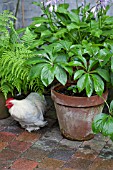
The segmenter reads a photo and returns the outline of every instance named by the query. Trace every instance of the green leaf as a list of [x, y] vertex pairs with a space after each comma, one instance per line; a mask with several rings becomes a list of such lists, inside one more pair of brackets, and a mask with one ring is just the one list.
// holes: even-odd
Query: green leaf
[[92, 124], [92, 129], [94, 133], [97, 133], [102, 132], [103, 128], [103, 127], [109, 116], [109, 115], [102, 113], [99, 114], [95, 116], [93, 121]]
[[33, 64], [46, 63], [48, 61], [46, 59], [37, 57], [33, 57], [33, 58], [28, 59], [25, 63], [29, 65]]
[[98, 62], [98, 60], [91, 59], [89, 60], [88, 71], [90, 71]]
[[98, 29], [95, 29], [91, 31], [91, 35], [92, 35], [96, 37], [100, 38], [101, 33], [102, 35], [102, 30]]
[[41, 32], [41, 37], [45, 37], [46, 36], [47, 37], [53, 34], [52, 33], [52, 32], [48, 30], [44, 30], [46, 31]]
[[99, 74], [102, 78], [108, 82], [110, 82], [110, 76], [108, 70], [99, 68], [94, 71]]
[[111, 57], [111, 70], [113, 73], [113, 57]]
[[50, 59], [54, 58], [53, 55], [54, 44], [51, 44], [47, 46], [42, 46], [42, 48], [46, 51], [44, 52], [49, 54], [49, 58], [52, 58]]
[[69, 74], [71, 77], [73, 73], [73, 68], [71, 67], [66, 66], [64, 63], [61, 63], [61, 67], [65, 69], [63, 70], [66, 70]]
[[[82, 61], [86, 70], [87, 70], [87, 59], [86, 61], [85, 57], [82, 56], [82, 55], [78, 55], [77, 58]], [[77, 51], [80, 52], [80, 54], [81, 54], [81, 51], [82, 50]]]
[[36, 40], [30, 45], [29, 49], [32, 49], [37, 47], [43, 44], [45, 42], [43, 40], [39, 39], [40, 40]]
[[113, 99], [110, 104], [110, 112], [113, 112]]
[[73, 43], [68, 41], [62, 40], [58, 42], [62, 45], [62, 47], [68, 51], [69, 51], [70, 48], [72, 44]]
[[67, 3], [62, 3], [64, 4], [59, 4], [58, 8], [68, 9], [69, 8], [69, 4]]
[[77, 85], [72, 85], [68, 87], [67, 90], [73, 91], [73, 93], [77, 93]]
[[51, 21], [47, 18], [40, 16], [42, 17], [34, 17], [33, 20], [35, 20], [37, 24], [46, 23], [47, 21], [47, 23]]
[[102, 68], [103, 65], [104, 67], [106, 63], [110, 61], [111, 55], [110, 51], [108, 49], [102, 48], [104, 49], [99, 50], [98, 55], [97, 53], [96, 59], [98, 59]]
[[70, 31], [74, 29], [79, 29], [79, 25], [78, 27], [75, 23], [72, 23], [67, 25], [67, 29]]
[[111, 72], [110, 75], [111, 84], [113, 87], [113, 72]]
[[87, 74], [86, 77], [86, 93], [89, 98], [92, 94], [93, 92], [93, 82], [89, 74]]
[[54, 55], [55, 59], [54, 58], [54, 63], [67, 63], [67, 61], [68, 55], [63, 53], [58, 53]]
[[50, 67], [52, 66], [48, 64], [44, 66], [41, 72], [41, 79], [44, 85], [47, 86], [52, 83], [52, 82], [54, 79], [54, 72], [52, 67]]
[[59, 29], [54, 35], [54, 36], [59, 38], [64, 36], [65, 33], [67, 33], [67, 29], [65, 28], [61, 28], [63, 29]]
[[81, 62], [77, 61], [72, 61], [68, 63], [68, 66], [72, 66], [72, 67], [76, 66], [80, 66], [80, 67], [84, 68], [84, 66]]
[[67, 75], [64, 69], [57, 65], [55, 67], [55, 76], [58, 81], [63, 85], [65, 85], [67, 81]]
[[37, 6], [40, 6], [41, 4], [41, 2], [37, 2], [35, 1], [31, 3], [35, 5]]
[[104, 90], [104, 83], [100, 76], [99, 76], [95, 74], [90, 75], [92, 76], [94, 84], [94, 88], [97, 94], [97, 95], [102, 96], [102, 94]]
[[86, 74], [82, 75], [81, 77], [77, 82], [77, 87], [80, 93], [85, 87], [86, 85]]
[[32, 79], [37, 78], [35, 77], [40, 77], [42, 69], [44, 66], [42, 62], [41, 64], [39, 64], [32, 66], [32, 67], [29, 74], [29, 78]]
[[112, 136], [113, 134], [113, 117], [109, 115], [104, 123], [102, 131], [102, 134], [105, 136]]
[[78, 14], [72, 11], [69, 13], [68, 14], [69, 18], [70, 16], [71, 21], [78, 23], [80, 22], [80, 18], [79, 18]]
[[84, 72], [85, 74], [85, 71], [83, 70], [77, 70], [76, 72], [75, 70], [74, 76], [74, 80], [76, 80], [82, 76]]

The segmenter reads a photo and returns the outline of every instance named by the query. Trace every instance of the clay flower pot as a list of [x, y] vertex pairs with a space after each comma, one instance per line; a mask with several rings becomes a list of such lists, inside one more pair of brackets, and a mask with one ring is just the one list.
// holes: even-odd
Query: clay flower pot
[[0, 119], [3, 119], [9, 117], [10, 115], [7, 108], [6, 109], [5, 102], [5, 98], [2, 92], [0, 90]]
[[[94, 135], [92, 131], [92, 121], [95, 115], [101, 113], [104, 105], [104, 100], [100, 97], [96, 95], [95, 96], [87, 97], [82, 97], [68, 96], [57, 92], [55, 91], [64, 87], [61, 85], [55, 85], [51, 90], [51, 96], [54, 102], [58, 119], [61, 132], [64, 137], [69, 139], [72, 140], [77, 140], [82, 141], [91, 139], [95, 136]], [[108, 91], [107, 91], [101, 96], [106, 100], [108, 95]]]

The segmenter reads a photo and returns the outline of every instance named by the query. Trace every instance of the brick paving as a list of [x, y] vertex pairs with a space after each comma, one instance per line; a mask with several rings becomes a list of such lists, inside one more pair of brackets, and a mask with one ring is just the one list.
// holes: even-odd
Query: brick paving
[[48, 122], [47, 126], [42, 128], [38, 131], [32, 132], [30, 133], [21, 128], [19, 124], [10, 117], [9, 118], [0, 120], [0, 170], [57, 170], [113, 170], [113, 142], [107, 138], [103, 137], [101, 134], [95, 135], [95, 137], [88, 141], [78, 142], [80, 141], [71, 141], [64, 138], [60, 133], [60, 132], [55, 111], [53, 104], [50, 98], [48, 96], [48, 106], [45, 118]]

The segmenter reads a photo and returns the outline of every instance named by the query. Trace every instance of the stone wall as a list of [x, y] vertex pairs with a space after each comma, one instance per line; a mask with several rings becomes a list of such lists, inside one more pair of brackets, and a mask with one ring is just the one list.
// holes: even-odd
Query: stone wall
[[[20, 28], [26, 26], [30, 24], [32, 20], [32, 17], [37, 16], [41, 13], [40, 8], [39, 8], [31, 3], [34, 1], [38, 1], [37, 2], [40, 0], [0, 0], [0, 12], [2, 12], [4, 10], [8, 10], [12, 11], [17, 18], [16, 24], [16, 28]], [[70, 7], [72, 8], [76, 7], [76, 0], [65, 0], [65, 2], [69, 2], [70, 3]], [[89, 0], [89, 2], [93, 4], [96, 1], [92, 0]], [[110, 15], [113, 15], [113, 10], [110, 10]]]

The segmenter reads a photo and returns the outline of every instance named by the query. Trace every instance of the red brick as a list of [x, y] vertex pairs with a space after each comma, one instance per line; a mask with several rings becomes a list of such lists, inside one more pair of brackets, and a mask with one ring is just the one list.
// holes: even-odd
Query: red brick
[[60, 170], [75, 170], [75, 167], [74, 169], [70, 168], [63, 168]]
[[0, 151], [5, 148], [8, 144], [7, 142], [0, 142]]
[[37, 167], [42, 168], [44, 168], [48, 170], [56, 170], [56, 168], [59, 168], [64, 165], [65, 162], [63, 161], [58, 160], [49, 158], [45, 157], [47, 158], [44, 158], [42, 162], [38, 164], [39, 166]]
[[12, 163], [11, 161], [4, 161], [0, 160], [0, 170], [8, 170]]
[[16, 141], [11, 142], [7, 147], [9, 149], [14, 150], [20, 152], [24, 152], [33, 144], [29, 142], [30, 143], [24, 142], [23, 142], [15, 140]]
[[13, 150], [3, 149], [0, 153], [0, 160], [5, 161], [12, 161], [18, 158], [20, 154], [19, 152], [11, 151]]
[[107, 143], [105, 141], [101, 141], [93, 139], [92, 140], [86, 141], [83, 142], [82, 147], [86, 149], [87, 148], [88, 148], [95, 151], [99, 153], [105, 145]]
[[34, 161], [20, 158], [21, 159], [19, 159], [13, 163], [13, 166], [12, 164], [11, 169], [16, 170], [32, 170], [38, 166], [38, 163]]
[[81, 148], [83, 149], [78, 149], [75, 154], [74, 154], [72, 158], [76, 158], [74, 159], [79, 158], [90, 160], [92, 160], [93, 161], [98, 155], [99, 154], [94, 151], [89, 149], [85, 149]]
[[42, 160], [43, 158], [47, 157], [47, 156], [49, 152], [47, 151], [42, 150], [37, 148], [30, 148], [21, 156], [28, 159], [34, 160], [38, 162]]
[[5, 142], [11, 142], [16, 136], [17, 135], [7, 132], [0, 132], [0, 141]]
[[24, 131], [24, 129], [23, 129], [19, 126], [15, 125], [11, 125], [7, 127], [3, 130], [6, 132], [8, 132], [18, 135]]
[[88, 168], [92, 162], [92, 161], [86, 159], [76, 158], [77, 159], [74, 158], [72, 159], [68, 162], [65, 164], [63, 168], [71, 168], [75, 170], [88, 170]]
[[34, 142], [40, 138], [41, 136], [41, 134], [37, 132], [31, 132], [31, 133], [24, 131], [26, 132], [24, 132], [17, 137], [16, 140], [28, 142]]
[[95, 160], [90, 166], [88, 170], [113, 170], [113, 159], [106, 160], [100, 159], [102, 158], [99, 158], [95, 159]]

